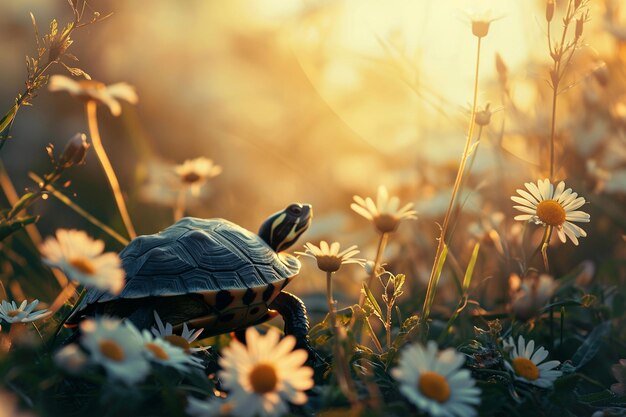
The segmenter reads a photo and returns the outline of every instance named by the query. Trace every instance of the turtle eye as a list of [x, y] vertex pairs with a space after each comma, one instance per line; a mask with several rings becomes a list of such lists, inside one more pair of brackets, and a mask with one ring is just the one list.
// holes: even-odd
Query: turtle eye
[[293, 204], [288, 207], [288, 211], [292, 214], [298, 216], [302, 213], [302, 209], [299, 205]]

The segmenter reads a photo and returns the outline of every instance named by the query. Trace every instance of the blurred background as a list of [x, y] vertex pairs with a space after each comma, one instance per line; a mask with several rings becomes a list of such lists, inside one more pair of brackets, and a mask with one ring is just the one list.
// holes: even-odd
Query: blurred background
[[[353, 195], [374, 196], [379, 185], [384, 185], [403, 202], [415, 202], [420, 220], [405, 222], [392, 238], [384, 258], [392, 272], [405, 272], [415, 301], [422, 296], [436, 248], [438, 223], [442, 222], [463, 147], [470, 112], [477, 41], [471, 32], [471, 19], [490, 11], [491, 29], [482, 46], [478, 106], [494, 112], [485, 128], [463, 197], [464, 208], [451, 243], [452, 260], [442, 279], [441, 306], [456, 305], [458, 295], [449, 282], [464, 269], [475, 241], [484, 242], [475, 281], [484, 307], [489, 308], [506, 298], [509, 275], [520, 270], [518, 260], [530, 255], [540, 240], [542, 229], [530, 225], [529, 236], [522, 240], [522, 225], [515, 221], [510, 197], [525, 182], [547, 177], [551, 103], [544, 0], [511, 2], [466, 0], [228, 0], [146, 1], [92, 0], [88, 7], [111, 18], [75, 32], [71, 52], [80, 59], [79, 66], [94, 78], [107, 84], [123, 81], [136, 86], [140, 101], [135, 107], [125, 103], [121, 117], [113, 118], [105, 107], [98, 107], [102, 138], [127, 197], [131, 215], [139, 234], [155, 233], [171, 224], [176, 193], [163, 180], [178, 163], [201, 156], [213, 159], [224, 171], [203, 187], [198, 197], [188, 199], [187, 215], [226, 218], [256, 232], [264, 218], [293, 201], [311, 202], [315, 211], [313, 227], [303, 238], [316, 243], [321, 239], [359, 245], [364, 258], [374, 259], [378, 236], [372, 226], [349, 209]], [[626, 175], [626, 8], [620, 0], [591, 1], [591, 20], [584, 25], [585, 46], [576, 53], [565, 79], [570, 88], [560, 96], [557, 117], [557, 176], [587, 199], [592, 222], [584, 227], [590, 235], [577, 247], [552, 240], [553, 275], [559, 277], [585, 261], [614, 285], [624, 281], [624, 246]], [[18, 191], [31, 185], [27, 172], [45, 173], [50, 165], [43, 146], [50, 142], [60, 148], [75, 132], [88, 132], [82, 103], [66, 94], [41, 90], [33, 105], [19, 112], [12, 135], [1, 156]], [[5, 0], [0, 7], [0, 47], [3, 52], [0, 104], [7, 110], [25, 81], [24, 55], [34, 53], [35, 43], [29, 12], [33, 12], [43, 33], [52, 17], [63, 23], [73, 19], [66, 1]], [[67, 172], [68, 193], [79, 205], [120, 232], [124, 230], [96, 154], [90, 151], [86, 165]], [[59, 227], [84, 229], [107, 242], [107, 249], [121, 251], [120, 245], [52, 197], [38, 203], [36, 213], [43, 215], [37, 226], [45, 237]], [[289, 288], [323, 310], [323, 275], [306, 260], [300, 277]], [[337, 276], [340, 306], [358, 299], [359, 283], [366, 273], [346, 266]], [[561, 1], [553, 27], [560, 32]], [[34, 286], [29, 296], [45, 297]], [[52, 73], [67, 73], [58, 65]]]

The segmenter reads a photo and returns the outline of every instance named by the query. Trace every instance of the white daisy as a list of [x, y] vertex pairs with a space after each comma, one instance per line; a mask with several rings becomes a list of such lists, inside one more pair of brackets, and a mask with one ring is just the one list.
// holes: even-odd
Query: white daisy
[[548, 352], [545, 348], [540, 347], [535, 351], [535, 342], [531, 339], [526, 345], [524, 337], [519, 335], [517, 346], [511, 336], [507, 341], [504, 341], [504, 349], [511, 349], [510, 354], [511, 362], [505, 361], [505, 365], [510, 371], [514, 373], [516, 379], [531, 384], [544, 388], [550, 388], [556, 379], [561, 376], [562, 372], [553, 369], [560, 365], [560, 361], [554, 360], [542, 363], [548, 357]]
[[47, 317], [50, 313], [45, 309], [40, 310], [33, 312], [33, 311], [40, 301], [36, 299], [29, 303], [24, 299], [18, 308], [15, 301], [8, 302], [3, 300], [0, 305], [0, 318], [8, 323], [24, 323], [36, 321], [36, 320]]
[[391, 370], [392, 376], [401, 383], [400, 390], [405, 397], [417, 407], [435, 417], [474, 417], [477, 413], [473, 406], [480, 403], [480, 389], [475, 386], [475, 381], [471, 376], [469, 370], [461, 369], [465, 361], [464, 356], [451, 348], [439, 352], [437, 345], [434, 341], [429, 341], [425, 349], [421, 344], [414, 344], [404, 349], [401, 353], [398, 367]]
[[559, 182], [555, 189], [548, 179], [538, 180], [537, 184], [530, 182], [525, 184], [527, 191], [518, 188], [517, 192], [521, 197], [512, 195], [511, 199], [519, 205], [513, 206], [525, 214], [516, 216], [514, 220], [530, 221], [539, 224], [556, 228], [560, 240], [565, 244], [567, 235], [575, 245], [578, 245], [578, 237], [588, 236], [584, 230], [571, 222], [590, 222], [590, 214], [577, 210], [587, 202], [570, 188], [566, 189], [563, 181]]
[[140, 333], [131, 324], [123, 323], [119, 320], [108, 318], [102, 318], [97, 320], [89, 319], [84, 320], [80, 326], [81, 334], [81, 343], [89, 353], [91, 362], [102, 365], [105, 369], [110, 378], [122, 381], [128, 385], [143, 381], [150, 371], [150, 366], [146, 358], [143, 341]]
[[121, 106], [118, 99], [124, 100], [132, 104], [138, 103], [138, 98], [134, 88], [126, 83], [118, 83], [107, 86], [101, 82], [90, 80], [75, 80], [62, 75], [54, 75], [50, 77], [48, 87], [50, 91], [66, 91], [72, 95], [86, 101], [95, 101], [106, 105], [114, 116], [119, 116], [121, 113]]
[[187, 323], [183, 323], [182, 335], [173, 334], [173, 326], [169, 323], [164, 324], [157, 312], [154, 310], [154, 315], [156, 326], [151, 328], [152, 334], [156, 337], [162, 338], [171, 344], [182, 349], [187, 353], [200, 351], [206, 348], [191, 348], [190, 345], [197, 339], [204, 329], [194, 330], [188, 328]]
[[175, 167], [175, 170], [184, 186], [190, 187], [193, 196], [198, 196], [199, 195], [201, 187], [210, 179], [218, 175], [222, 172], [221, 166], [217, 165], [210, 159], [203, 157], [199, 157], [191, 160], [187, 160], [182, 164]]
[[413, 208], [413, 203], [408, 203], [400, 208], [400, 202], [398, 197], [394, 196], [390, 198], [387, 189], [383, 186], [379, 186], [376, 200], [376, 204], [371, 197], [364, 198], [356, 195], [353, 198], [355, 202], [351, 204], [351, 208], [357, 213], [372, 222], [380, 233], [388, 233], [396, 231], [401, 220], [406, 219], [417, 219], [417, 213]]
[[192, 367], [203, 368], [202, 360], [188, 354], [181, 348], [172, 344], [165, 340], [155, 336], [145, 329], [142, 333], [144, 352], [145, 356], [151, 361], [166, 366], [174, 368], [181, 372], [188, 372]]
[[293, 350], [297, 340], [292, 336], [287, 336], [281, 340], [277, 329], [270, 329], [265, 336], [259, 334], [253, 327], [246, 329], [247, 346], [235, 340], [224, 350], [219, 362], [222, 369], [219, 373], [224, 389], [229, 391], [233, 408], [230, 413], [233, 417], [280, 416], [288, 411], [287, 403], [304, 404], [308, 399], [304, 391], [313, 387], [313, 370], [309, 367], [303, 366], [309, 356], [305, 350]]
[[359, 253], [356, 244], [340, 252], [340, 245], [338, 242], [334, 242], [329, 245], [326, 241], [321, 241], [318, 247], [308, 241], [304, 246], [305, 248], [305, 252], [296, 252], [296, 254], [306, 256], [317, 260], [317, 264], [319, 269], [326, 272], [337, 272], [343, 264], [357, 264], [363, 266], [365, 265], [365, 259], [352, 258]]
[[89, 288], [94, 287], [117, 295], [123, 289], [125, 282], [125, 275], [120, 258], [117, 254], [112, 252], [103, 253], [105, 243], [101, 240], [92, 240], [84, 231], [74, 230], [58, 229], [56, 233], [56, 239], [50, 237], [41, 245], [40, 250], [44, 258], [44, 262], [51, 266], [59, 268], [67, 275], [69, 279], [79, 283]]

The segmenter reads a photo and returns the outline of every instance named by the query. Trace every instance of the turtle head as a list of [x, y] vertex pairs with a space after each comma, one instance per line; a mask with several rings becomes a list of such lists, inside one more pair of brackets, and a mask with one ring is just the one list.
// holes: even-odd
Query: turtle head
[[308, 204], [292, 203], [285, 209], [271, 215], [261, 226], [258, 234], [274, 251], [279, 252], [285, 250], [295, 243], [299, 236], [305, 232], [311, 223], [312, 215], [312, 206]]

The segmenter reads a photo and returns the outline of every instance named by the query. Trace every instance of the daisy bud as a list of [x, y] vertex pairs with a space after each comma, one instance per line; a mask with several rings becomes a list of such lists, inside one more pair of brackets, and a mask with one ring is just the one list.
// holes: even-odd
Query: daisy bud
[[483, 127], [488, 125], [490, 122], [491, 117], [492, 113], [490, 110], [490, 104], [487, 104], [484, 110], [477, 112], [475, 116], [475, 123], [479, 126]]
[[603, 87], [607, 87], [609, 80], [609, 72], [605, 64], [604, 63], [595, 69], [594, 69], [592, 73], [597, 82]]
[[554, 0], [548, 0], [546, 7], [546, 18], [547, 22], [551, 22], [553, 18], [555, 9], [555, 4]]
[[584, 18], [582, 17], [576, 20], [575, 36], [576, 41], [577, 40], [582, 36], [584, 23]]
[[60, 165], [66, 168], [83, 164], [85, 159], [86, 153], [90, 146], [87, 142], [86, 134], [80, 133], [76, 133], [67, 143], [60, 159]]
[[485, 37], [488, 34], [491, 21], [483, 20], [474, 20], [476, 21], [472, 21], [472, 31], [473, 35], [479, 38]]

